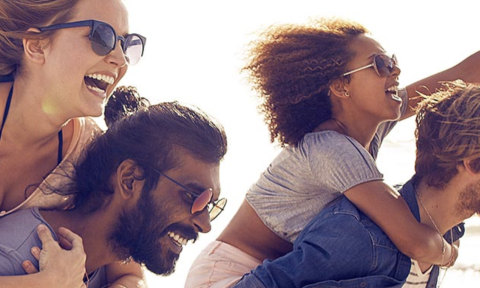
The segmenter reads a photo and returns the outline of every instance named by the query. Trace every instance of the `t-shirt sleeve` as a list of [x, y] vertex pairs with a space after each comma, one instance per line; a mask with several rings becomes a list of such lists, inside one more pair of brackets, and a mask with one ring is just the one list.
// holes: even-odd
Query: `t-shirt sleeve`
[[373, 158], [359, 143], [352, 138], [336, 132], [330, 131], [329, 132], [309, 135], [304, 144], [305, 151], [309, 160], [310, 172], [320, 187], [324, 187], [333, 193], [338, 192], [342, 193], [359, 184], [371, 181], [382, 180], [383, 176], [379, 171]]

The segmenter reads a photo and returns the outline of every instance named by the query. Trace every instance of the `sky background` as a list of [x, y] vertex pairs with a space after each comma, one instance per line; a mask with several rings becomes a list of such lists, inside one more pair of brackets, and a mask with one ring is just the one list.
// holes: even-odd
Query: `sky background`
[[[219, 234], [236, 212], [246, 192], [279, 151], [278, 147], [270, 143], [268, 131], [256, 109], [256, 100], [240, 69], [245, 63], [243, 59], [246, 46], [253, 39], [255, 31], [271, 24], [282, 23], [304, 23], [311, 18], [333, 16], [349, 18], [366, 26], [389, 53], [396, 53], [402, 72], [399, 83], [404, 86], [454, 65], [480, 49], [480, 35], [478, 12], [473, 1], [428, 1], [424, 0], [380, 1], [338, 0], [334, 1], [308, 0], [287, 1], [283, 0], [199, 1], [191, 0], [161, 1], [143, 0], [125, 0], [130, 16], [130, 31], [142, 34], [148, 38], [144, 58], [135, 66], [131, 67], [121, 84], [136, 86], [142, 96], [149, 98], [152, 103], [176, 100], [197, 106], [220, 121], [225, 127], [229, 143], [229, 150], [221, 166], [222, 196], [229, 199], [226, 211], [212, 223], [212, 232], [202, 235], [197, 243], [186, 245], [177, 264], [177, 271], [169, 277], [154, 276], [147, 273], [149, 287], [182, 287], [190, 265], [199, 252]], [[378, 164], [388, 183], [393, 184], [405, 182], [413, 173], [414, 152], [413, 139], [413, 118], [399, 125], [388, 138], [379, 155]], [[462, 250], [469, 249], [464, 262], [480, 258], [478, 244], [480, 239], [462, 244]], [[453, 283], [459, 272], [449, 272], [443, 287], [455, 287]], [[463, 283], [468, 286], [468, 279], [479, 279], [475, 273], [468, 277], [461, 273]]]

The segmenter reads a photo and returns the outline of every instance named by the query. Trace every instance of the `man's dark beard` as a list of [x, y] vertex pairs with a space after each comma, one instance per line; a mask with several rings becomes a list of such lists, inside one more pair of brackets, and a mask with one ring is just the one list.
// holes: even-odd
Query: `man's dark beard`
[[[164, 249], [159, 240], [163, 236], [169, 231], [166, 226], [168, 222], [168, 207], [157, 207], [153, 198], [149, 192], [142, 191], [142, 195], [134, 209], [124, 210], [120, 216], [111, 233], [108, 240], [117, 256], [122, 259], [126, 259], [130, 256], [138, 263], [145, 264], [148, 270], [158, 275], [169, 275], [174, 272], [175, 264], [180, 255], [174, 253], [169, 249]], [[191, 232], [187, 235], [196, 234], [195, 232]], [[184, 229], [193, 230], [185, 227]]]

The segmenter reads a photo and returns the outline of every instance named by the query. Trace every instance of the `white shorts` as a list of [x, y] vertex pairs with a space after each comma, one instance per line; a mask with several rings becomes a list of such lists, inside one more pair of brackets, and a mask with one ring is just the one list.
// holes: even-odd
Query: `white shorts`
[[214, 241], [207, 246], [199, 255], [193, 263], [189, 271], [184, 288], [204, 288], [208, 287], [219, 288], [223, 288], [230, 287], [243, 277], [244, 274], [248, 273], [263, 262], [236, 248], [223, 242], [218, 241]]

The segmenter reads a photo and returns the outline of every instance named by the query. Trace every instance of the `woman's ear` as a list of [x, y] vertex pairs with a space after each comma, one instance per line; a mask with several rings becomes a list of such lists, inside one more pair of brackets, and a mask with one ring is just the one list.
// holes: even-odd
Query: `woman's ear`
[[338, 97], [343, 99], [344, 98], [349, 98], [350, 96], [348, 91], [345, 85], [345, 82], [339, 79], [337, 79], [332, 82], [329, 87], [329, 94], [332, 96]]
[[142, 178], [143, 173], [142, 169], [138, 166], [134, 160], [128, 159], [125, 160], [117, 167], [116, 180], [118, 191], [123, 199], [127, 199], [136, 198], [141, 192], [143, 185], [144, 180]]
[[[39, 64], [43, 64], [45, 60], [45, 55], [44, 50], [47, 45], [47, 43], [48, 39], [44, 38], [24, 38], [23, 41], [24, 52], [26, 57], [32, 61]], [[30, 28], [26, 31], [34, 33], [39, 33], [40, 31], [38, 29], [34, 28]]]

